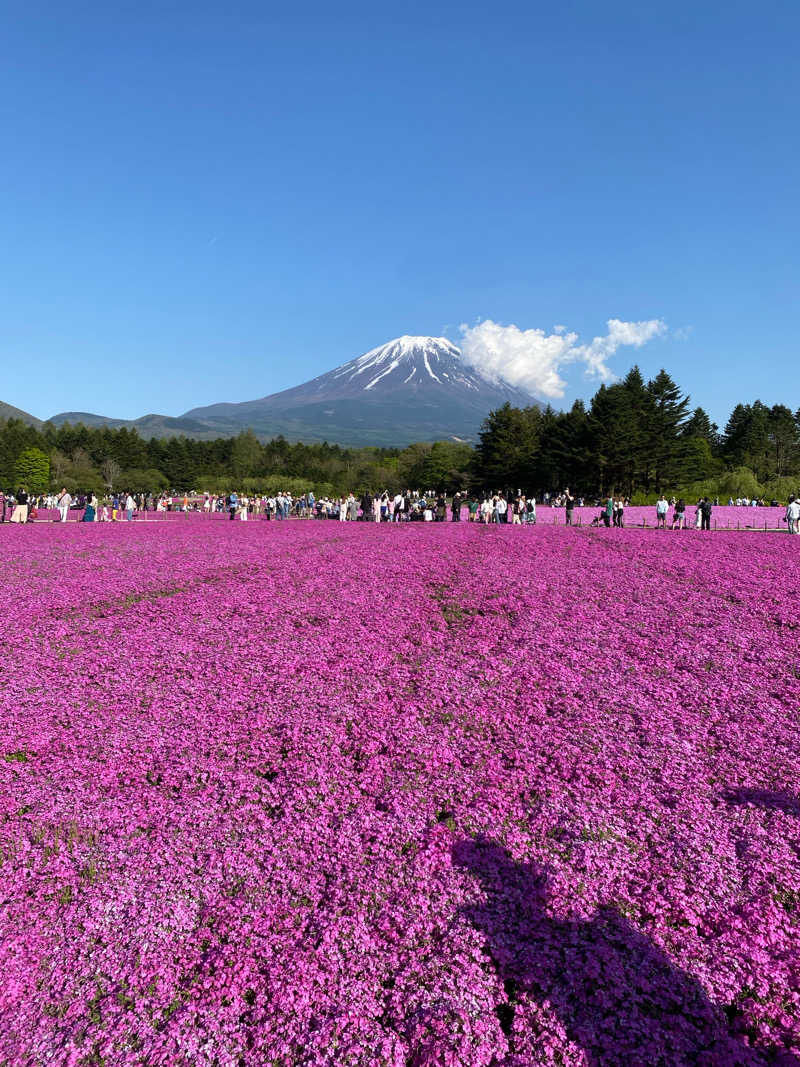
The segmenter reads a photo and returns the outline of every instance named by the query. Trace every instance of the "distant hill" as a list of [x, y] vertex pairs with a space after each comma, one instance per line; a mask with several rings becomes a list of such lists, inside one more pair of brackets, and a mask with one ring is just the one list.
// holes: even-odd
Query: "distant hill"
[[87, 427], [100, 428], [106, 427], [114, 429], [123, 427], [135, 428], [141, 437], [164, 437], [184, 435], [190, 437], [202, 439], [211, 439], [222, 436], [231, 436], [232, 434], [222, 432], [216, 427], [196, 419], [149, 414], [134, 420], [126, 420], [83, 412], [63, 412], [52, 417], [49, 421], [58, 426], [69, 424], [75, 425], [81, 423]]
[[42, 426], [42, 421], [38, 419], [34, 416], [24, 411], [6, 403], [0, 402], [0, 419], [6, 420], [9, 419], [17, 419], [21, 420], [27, 424], [38, 428]]
[[380, 346], [304, 384], [256, 400], [239, 403], [220, 403], [193, 409], [176, 418], [153, 414], [131, 421], [80, 412], [63, 412], [50, 419], [57, 425], [82, 422], [89, 427], [132, 427], [144, 436], [171, 436], [181, 434], [199, 439], [233, 436], [250, 427], [264, 440], [281, 434], [291, 441], [319, 442], [325, 440], [345, 445], [403, 446], [415, 441], [440, 439], [475, 440], [485, 415], [508, 401], [519, 407], [538, 403], [528, 393], [504, 382], [491, 380], [463, 362], [460, 350], [446, 338], [403, 336]]

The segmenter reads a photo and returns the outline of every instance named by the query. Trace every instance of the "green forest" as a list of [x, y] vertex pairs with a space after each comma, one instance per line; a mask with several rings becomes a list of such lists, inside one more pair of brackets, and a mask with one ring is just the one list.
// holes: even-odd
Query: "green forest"
[[345, 491], [416, 488], [446, 490], [521, 489], [539, 495], [568, 487], [587, 498], [611, 493], [624, 494], [634, 502], [648, 502], [662, 491], [695, 495], [765, 497], [783, 501], [800, 489], [800, 412], [780, 404], [769, 407], [757, 400], [736, 406], [722, 431], [684, 394], [665, 370], [648, 382], [635, 366], [621, 382], [599, 388], [588, 406], [578, 400], [568, 411], [504, 406], [487, 416], [475, 447], [457, 441], [422, 442], [403, 448], [348, 448], [333, 444], [293, 444], [280, 437], [262, 443], [251, 430], [232, 438], [203, 441], [182, 437], [144, 439], [133, 430], [45, 424], [39, 430], [16, 418], [0, 421], [0, 487], [12, 489], [24, 483], [32, 493], [65, 486], [72, 491], [123, 489], [135, 492], [187, 491], [302, 492], [313, 488], [318, 495], [337, 495]]

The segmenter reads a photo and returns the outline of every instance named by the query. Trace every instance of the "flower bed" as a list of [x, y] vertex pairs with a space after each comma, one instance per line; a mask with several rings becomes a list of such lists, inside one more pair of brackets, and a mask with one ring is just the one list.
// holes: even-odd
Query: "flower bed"
[[189, 522], [32, 528], [0, 535], [5, 601], [0, 698], [0, 1063], [433, 1065], [797, 1063], [800, 1044], [800, 727], [797, 720], [799, 538], [626, 530], [358, 524]]

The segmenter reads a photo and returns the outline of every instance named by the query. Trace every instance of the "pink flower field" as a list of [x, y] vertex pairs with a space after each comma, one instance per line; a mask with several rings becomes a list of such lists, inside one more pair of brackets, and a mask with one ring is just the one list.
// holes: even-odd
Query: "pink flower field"
[[0, 1064], [461, 1066], [800, 1064], [800, 622], [800, 540], [786, 535], [473, 526], [174, 521], [0, 529], [4, 606], [0, 702]]

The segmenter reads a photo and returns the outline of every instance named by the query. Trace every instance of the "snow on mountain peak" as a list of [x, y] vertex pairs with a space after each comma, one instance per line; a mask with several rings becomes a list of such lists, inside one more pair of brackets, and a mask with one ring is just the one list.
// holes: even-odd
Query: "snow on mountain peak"
[[335, 377], [350, 381], [361, 378], [364, 390], [371, 390], [383, 379], [398, 373], [392, 381], [400, 381], [404, 384], [429, 380], [443, 385], [456, 384], [471, 389], [479, 389], [478, 380], [471, 370], [463, 364], [460, 349], [445, 337], [437, 337], [404, 335], [373, 349], [344, 365], [335, 373]]

